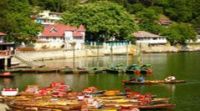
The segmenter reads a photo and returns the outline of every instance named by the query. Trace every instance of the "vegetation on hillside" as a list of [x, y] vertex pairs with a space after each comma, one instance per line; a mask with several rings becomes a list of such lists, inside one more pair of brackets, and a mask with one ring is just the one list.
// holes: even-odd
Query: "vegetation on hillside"
[[[200, 0], [1, 0], [0, 3], [0, 31], [7, 33], [9, 35], [8, 39], [9, 41], [26, 42], [34, 41], [34, 40], [40, 29], [41, 28], [30, 19], [31, 14], [36, 13], [40, 10], [49, 10], [64, 13], [62, 22], [69, 24], [77, 25], [82, 24], [86, 26], [87, 30], [87, 38], [94, 40], [106, 40], [111, 37], [115, 37], [118, 39], [130, 39], [131, 33], [138, 29], [147, 31], [166, 36], [170, 43], [175, 44], [179, 43], [184, 45], [187, 40], [195, 40], [196, 32], [200, 30]], [[168, 26], [163, 26], [157, 23], [161, 15], [166, 16], [174, 22]]]
[[26, 0], [18, 0], [20, 1], [14, 0], [1, 0], [0, 3], [0, 24], [0, 31], [5, 33], [9, 35], [5, 38], [9, 41], [13, 41], [17, 43], [22, 43], [20, 42], [28, 43], [34, 41], [35, 41], [39, 31], [40, 31], [40, 26], [32, 21], [30, 17], [31, 13], [31, 6], [30, 6], [28, 1]]
[[87, 35], [91, 35], [89, 36], [91, 40], [99, 40], [104, 41], [114, 37], [118, 39], [126, 39], [130, 37], [131, 37], [132, 34], [137, 28], [135, 24], [132, 16], [121, 6], [115, 3], [104, 1], [99, 1], [101, 2], [90, 3], [82, 5], [77, 5], [74, 9], [70, 11], [66, 11], [63, 15], [62, 23], [69, 24], [80, 26], [78, 25], [83, 24], [87, 29]]

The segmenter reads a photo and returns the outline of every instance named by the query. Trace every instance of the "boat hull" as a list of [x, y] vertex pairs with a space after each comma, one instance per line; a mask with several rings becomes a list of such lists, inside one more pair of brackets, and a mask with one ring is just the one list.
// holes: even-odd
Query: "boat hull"
[[13, 78], [15, 76], [11, 75], [6, 75], [0, 74], [0, 78]]
[[179, 80], [171, 81], [157, 80], [147, 80], [144, 82], [130, 81], [123, 81], [124, 84], [131, 84], [135, 85], [133, 84], [138, 85], [148, 85], [161, 84], [173, 84], [180, 83], [184, 83], [187, 81], [183, 80]]
[[18, 94], [18, 90], [8, 91], [2, 90], [1, 93], [2, 96], [16, 96]]

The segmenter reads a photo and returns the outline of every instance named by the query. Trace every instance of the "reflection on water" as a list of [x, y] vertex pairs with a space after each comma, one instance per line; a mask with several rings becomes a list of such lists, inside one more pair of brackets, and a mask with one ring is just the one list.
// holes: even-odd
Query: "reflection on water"
[[[153, 75], [145, 77], [150, 80], [159, 79], [163, 79], [168, 76], [172, 74], [178, 79], [183, 79], [189, 82], [182, 84], [171, 85], [167, 84], [146, 86], [137, 86], [139, 85], [131, 86], [125, 86], [142, 93], [146, 93], [148, 92], [154, 94], [159, 96], [157, 97], [169, 97], [172, 103], [176, 103], [176, 111], [197, 111], [200, 109], [199, 105], [200, 101], [200, 78], [199, 74], [200, 70], [199, 66], [200, 66], [200, 55], [199, 51], [194, 53], [173, 53], [165, 54], [167, 53], [157, 54], [143, 54], [142, 57], [144, 63], [148, 63], [152, 64], [153, 70]], [[41, 87], [48, 86], [51, 82], [56, 81], [60, 81], [70, 85], [73, 90], [79, 91], [89, 86], [95, 86], [103, 90], [108, 89], [116, 89], [123, 90], [124, 88], [121, 81], [130, 77], [125, 74], [79, 74], [81, 75], [75, 74], [56, 74], [17, 74], [13, 80], [5, 79], [0, 80], [0, 88], [7, 87], [18, 87], [21, 91], [28, 85], [33, 84], [37, 84], [41, 86]], [[105, 57], [100, 57], [97, 59], [96, 57], [90, 58], [89, 57], [85, 58], [76, 58], [76, 66], [85, 67], [108, 67], [112, 64], [117, 64], [121, 63], [126, 64], [126, 56], [113, 56], [111, 63], [110, 56]], [[44, 61], [44, 63], [49, 65], [52, 67], [61, 67], [68, 66], [72, 65], [72, 59], [62, 60]], [[129, 56], [128, 60], [128, 64], [137, 63], [137, 58], [133, 56]]]
[[15, 87], [14, 80], [10, 78], [4, 78], [0, 79], [0, 89], [5, 88], [11, 88]]

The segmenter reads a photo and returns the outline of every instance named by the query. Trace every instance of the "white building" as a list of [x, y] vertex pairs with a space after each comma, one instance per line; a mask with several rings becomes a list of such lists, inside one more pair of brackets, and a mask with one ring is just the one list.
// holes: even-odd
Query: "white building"
[[157, 45], [166, 44], [167, 42], [166, 38], [158, 35], [154, 34], [144, 31], [140, 31], [133, 33], [133, 34], [136, 39], [136, 44], [140, 44], [153, 45]]
[[0, 43], [3, 43], [4, 41], [4, 37], [6, 34], [2, 32], [0, 32]]
[[59, 20], [61, 19], [61, 13], [53, 12], [48, 11], [50, 10], [44, 10], [44, 11], [38, 14], [35, 18], [35, 22], [41, 24], [46, 25], [50, 24], [54, 24]]
[[85, 29], [83, 25], [81, 25], [78, 27], [68, 25], [60, 24], [53, 24], [55, 25], [50, 25], [44, 26], [44, 29], [39, 36], [38, 40], [41, 41], [47, 42], [51, 44], [58, 44], [63, 45], [61, 44], [65, 45], [66, 48], [70, 49], [71, 47], [70, 43], [73, 42], [77, 43], [76, 44], [75, 47], [76, 49], [80, 49], [83, 48], [85, 41]]

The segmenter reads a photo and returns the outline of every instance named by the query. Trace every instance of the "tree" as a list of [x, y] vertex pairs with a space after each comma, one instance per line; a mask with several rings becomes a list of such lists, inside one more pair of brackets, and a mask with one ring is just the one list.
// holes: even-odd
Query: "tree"
[[0, 6], [4, 7], [5, 8], [1, 9], [0, 16], [1, 14], [0, 19], [1, 22], [0, 27], [0, 31], [2, 31], [8, 34], [8, 37], [6, 37], [7, 41], [14, 41], [18, 43], [23, 42], [28, 43], [35, 40], [38, 33], [40, 29], [40, 26], [36, 24], [32, 21], [30, 17], [31, 11], [30, 5], [28, 4], [27, 0], [16, 1], [10, 0], [3, 0], [2, 2], [1, 0]]
[[180, 22], [187, 22], [191, 21], [191, 20], [193, 16], [193, 10], [192, 12], [193, 7], [192, 2], [194, 0], [173, 0], [169, 2], [168, 7], [166, 7], [164, 11], [165, 11], [165, 14], [171, 18], [173, 20]]
[[29, 3], [33, 6], [39, 6], [43, 9], [45, 10], [49, 10], [57, 12], [62, 12], [66, 10], [69, 10], [81, 1], [79, 0], [29, 0]]
[[166, 29], [162, 34], [162, 35], [167, 37], [167, 39], [170, 43], [172, 45], [178, 44], [178, 43], [182, 45], [186, 45], [188, 40], [194, 40], [192, 41], [196, 40], [196, 33], [195, 31], [190, 24], [182, 23], [179, 24], [175, 23], [173, 24], [167, 28]]
[[155, 9], [150, 8], [147, 8], [143, 9], [143, 10], [136, 13], [136, 18], [138, 19], [139, 23], [138, 23], [140, 27], [140, 30], [143, 30], [158, 34], [159, 34], [163, 27], [158, 24], [157, 22], [159, 18], [159, 13], [154, 10]]
[[124, 39], [129, 37], [131, 36], [133, 31], [136, 29], [136, 25], [134, 23], [133, 18], [123, 7], [118, 5], [118, 4], [106, 1], [100, 1], [98, 2], [90, 3], [76, 6], [73, 10], [74, 11], [66, 11], [64, 14], [62, 18], [62, 22], [66, 24], [69, 24], [78, 26], [81, 24], [82, 24], [86, 27], [87, 31], [87, 35], [90, 35], [90, 38], [94, 40], [104, 39], [105, 40], [110, 38], [113, 37], [120, 39]]
[[134, 14], [138, 12], [143, 10], [145, 7], [140, 3], [136, 3], [134, 4], [128, 4], [127, 7], [128, 12], [131, 12], [129, 13]]

